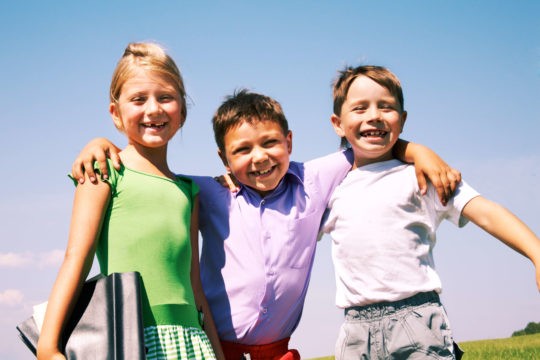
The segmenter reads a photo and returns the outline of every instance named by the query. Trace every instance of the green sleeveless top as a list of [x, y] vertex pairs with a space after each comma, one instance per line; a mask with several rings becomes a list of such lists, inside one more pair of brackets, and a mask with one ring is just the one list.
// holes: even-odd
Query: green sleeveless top
[[96, 252], [102, 274], [107, 275], [114, 272], [138, 271], [141, 275], [142, 283], [143, 318], [145, 327], [155, 325], [179, 325], [200, 328], [199, 321], [190, 279], [191, 263], [190, 223], [193, 199], [199, 190], [198, 186], [189, 179], [180, 176], [175, 180], [136, 171], [122, 166], [121, 171], [116, 171], [109, 160], [109, 179], [105, 181], [111, 185], [111, 200], [105, 216]]

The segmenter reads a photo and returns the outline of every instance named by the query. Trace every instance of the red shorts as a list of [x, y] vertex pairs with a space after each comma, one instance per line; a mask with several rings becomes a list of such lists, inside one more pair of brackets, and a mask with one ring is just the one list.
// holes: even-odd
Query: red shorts
[[290, 338], [285, 338], [285, 339], [265, 345], [247, 345], [231, 342], [221, 341], [223, 351], [227, 360], [239, 360], [244, 359], [245, 354], [249, 354], [248, 359], [255, 360], [300, 360], [300, 355], [298, 351], [293, 349], [289, 351], [288, 346]]

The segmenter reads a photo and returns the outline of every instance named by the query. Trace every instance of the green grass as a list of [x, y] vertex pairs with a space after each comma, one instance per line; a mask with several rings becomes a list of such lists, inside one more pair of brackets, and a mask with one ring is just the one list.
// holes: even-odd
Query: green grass
[[527, 360], [540, 359], [540, 334], [535, 334], [531, 335], [525, 335], [502, 339], [475, 341], [459, 343], [460, 347], [464, 350], [465, 354], [463, 360], [485, 359], [496, 360]]
[[[462, 360], [535, 360], [540, 359], [540, 334], [533, 334], [501, 339], [485, 340], [478, 341], [460, 342], [459, 345], [465, 353]], [[312, 359], [313, 360], [333, 360], [334, 356], [329, 356]]]

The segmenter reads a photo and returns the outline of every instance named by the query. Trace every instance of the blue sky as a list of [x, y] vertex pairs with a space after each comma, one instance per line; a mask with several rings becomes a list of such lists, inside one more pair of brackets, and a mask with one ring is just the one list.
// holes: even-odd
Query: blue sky
[[[115, 130], [107, 110], [109, 80], [116, 62], [129, 41], [155, 40], [166, 46], [182, 70], [190, 100], [187, 123], [170, 145], [169, 162], [176, 172], [211, 175], [223, 173], [210, 127], [211, 116], [225, 95], [242, 86], [280, 100], [293, 130], [293, 159], [303, 161], [337, 150], [339, 142], [330, 125], [332, 80], [343, 65], [374, 64], [387, 66], [401, 78], [405, 94], [405, 106], [409, 114], [402, 138], [428, 145], [463, 173], [464, 178], [485, 196], [508, 207], [540, 235], [540, 225], [537, 205], [540, 201], [540, 106], [540, 3], [536, 1], [273, 1], [90, 1], [0, 2], [0, 62], [2, 126], [0, 137], [2, 172], [0, 215], [0, 359], [32, 359], [16, 335], [14, 325], [30, 314], [33, 305], [46, 299], [60, 263], [67, 238], [73, 188], [66, 175], [82, 146], [93, 137], [104, 136], [123, 146], [124, 138]], [[443, 299], [458, 341], [508, 336], [531, 321], [540, 321], [540, 300], [531, 263], [472, 225], [460, 230], [444, 223], [440, 229], [434, 257], [443, 282]], [[334, 282], [328, 237], [320, 242], [303, 318], [292, 340], [306, 358], [333, 354], [333, 346], [342, 317], [334, 305]]]

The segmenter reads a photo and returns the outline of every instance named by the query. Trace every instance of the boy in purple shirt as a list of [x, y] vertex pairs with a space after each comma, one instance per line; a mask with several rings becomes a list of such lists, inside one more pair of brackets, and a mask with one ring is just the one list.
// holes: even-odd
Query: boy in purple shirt
[[[200, 187], [200, 207], [199, 226], [204, 240], [201, 255], [201, 274], [204, 290], [211, 308], [226, 358], [239, 360], [245, 354], [249, 354], [251, 359], [300, 359], [297, 351], [288, 349], [288, 341], [300, 319], [309, 281], [321, 219], [332, 191], [351, 169], [352, 152], [339, 152], [304, 163], [291, 162], [289, 158], [292, 148], [292, 134], [278, 102], [266, 96], [242, 90], [227, 98], [213, 117], [214, 134], [220, 156], [226, 168], [240, 183], [239, 189], [232, 192], [215, 181], [212, 177], [192, 176]], [[460, 174], [450, 169], [435, 154], [416, 145], [399, 142], [396, 156], [406, 161], [416, 161], [420, 171], [431, 169], [427, 176], [438, 186], [441, 199], [445, 199], [460, 179]], [[91, 180], [96, 178], [89, 165], [96, 159], [104, 159], [107, 151], [116, 162], [116, 147], [107, 140], [97, 138], [87, 146], [73, 165], [73, 176], [82, 180], [84, 168]], [[419, 155], [427, 159], [423, 167], [418, 164]]]

